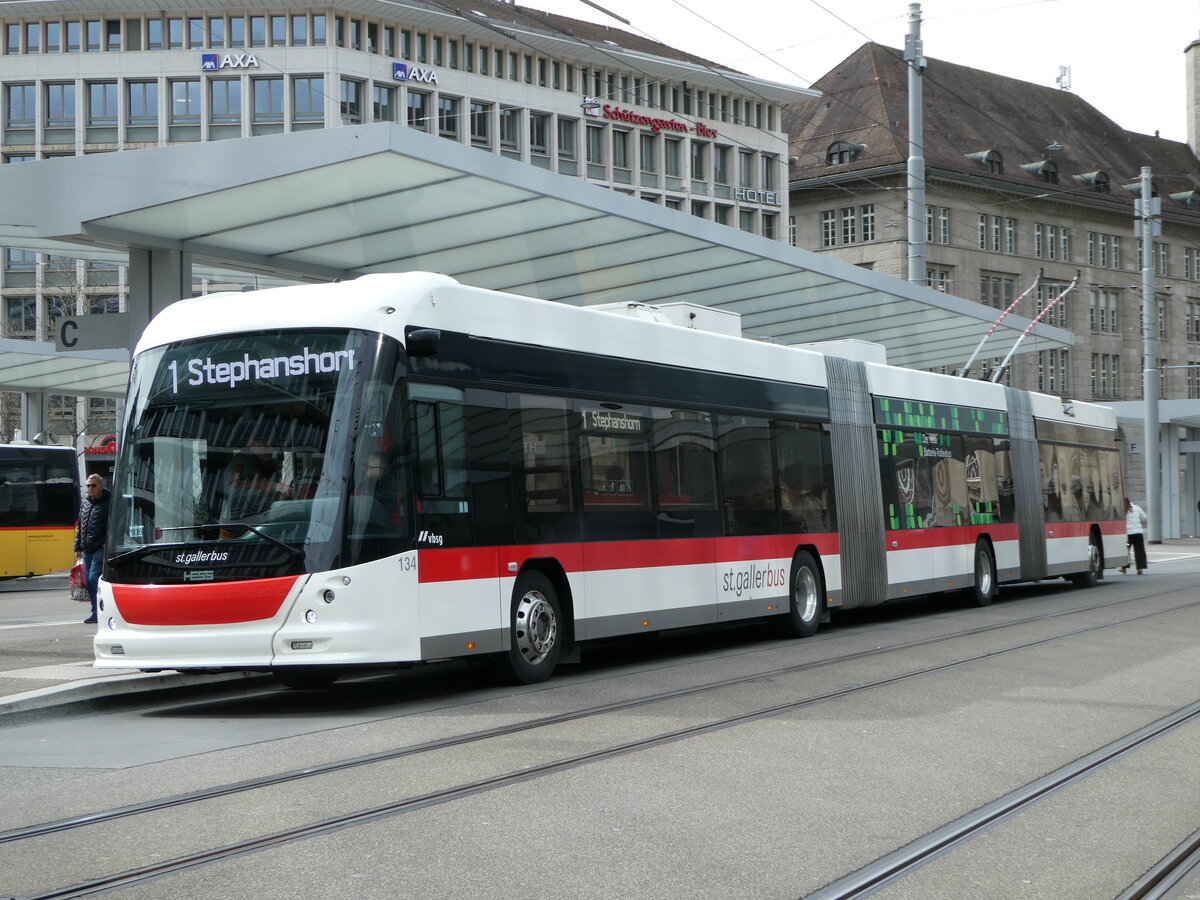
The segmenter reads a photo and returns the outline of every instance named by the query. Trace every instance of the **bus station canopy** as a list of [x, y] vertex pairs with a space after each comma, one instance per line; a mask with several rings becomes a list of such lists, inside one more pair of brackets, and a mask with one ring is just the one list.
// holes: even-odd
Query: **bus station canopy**
[[[106, 259], [135, 258], [129, 251], [176, 254], [190, 266], [240, 271], [245, 284], [348, 279], [365, 273], [425, 270], [447, 274], [467, 284], [579, 305], [686, 301], [740, 313], [745, 335], [790, 344], [853, 338], [885, 344], [889, 362], [908, 367], [961, 366], [998, 315], [989, 307], [642, 200], [633, 196], [407, 128], [383, 123], [39, 161], [0, 167], [0, 245]], [[18, 378], [22, 363], [9, 364], [8, 341], [0, 358], [0, 390], [53, 390], [114, 396], [110, 378], [99, 374], [94, 384], [63, 360], [62, 376]], [[1030, 320], [1010, 315], [981, 352], [983, 357], [1003, 357]], [[1072, 344], [1070, 332], [1038, 324], [1020, 349], [1025, 352]], [[151, 312], [179, 297], [151, 296]], [[131, 271], [130, 282], [157, 284]]]

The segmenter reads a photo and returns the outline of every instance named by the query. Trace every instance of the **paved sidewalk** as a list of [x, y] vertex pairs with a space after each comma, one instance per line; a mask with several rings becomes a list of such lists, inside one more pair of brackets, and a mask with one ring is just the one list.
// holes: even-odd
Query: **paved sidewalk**
[[[62, 656], [64, 642], [70, 650], [78, 646], [78, 658], [46, 664], [0, 671], [0, 717], [102, 698], [248, 678], [244, 673], [209, 674], [183, 674], [176, 672], [144, 673], [134, 669], [93, 669], [90, 657], [90, 643], [94, 631], [92, 627], [80, 625], [74, 615], [56, 623], [21, 623], [6, 625], [0, 619], [0, 629], [32, 628], [39, 624], [62, 625], [68, 639], [53, 639], [59, 646], [55, 653], [47, 649], [46, 660]], [[1200, 556], [1200, 538], [1185, 538], [1166, 541], [1147, 548], [1152, 573], [1156, 564]], [[35, 579], [0, 583], [5, 590], [12, 590], [15, 583], [27, 591], [57, 591], [66, 596], [66, 573]], [[1132, 572], [1123, 576], [1111, 568], [1106, 573], [1107, 579], [1135, 578]], [[73, 614], [87, 607], [71, 603], [67, 608]], [[261, 673], [247, 673], [261, 677]]]

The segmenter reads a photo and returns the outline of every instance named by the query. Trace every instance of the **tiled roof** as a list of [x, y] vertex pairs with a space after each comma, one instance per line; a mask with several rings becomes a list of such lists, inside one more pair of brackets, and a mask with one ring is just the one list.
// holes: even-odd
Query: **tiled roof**
[[469, 0], [465, 3], [435, 2], [434, 5], [450, 8], [461, 14], [481, 13], [495, 24], [510, 23], [529, 28], [536, 28], [552, 33], [564, 32], [582, 40], [597, 43], [611, 42], [626, 50], [705, 66], [732, 72], [736, 70], [620, 29], [592, 23], [496, 0]]
[[[1128, 204], [1134, 196], [1121, 186], [1138, 182], [1142, 166], [1150, 166], [1159, 195], [1190, 191], [1200, 186], [1189, 176], [1200, 175], [1200, 162], [1187, 144], [1126, 131], [1078, 95], [930, 58], [927, 62], [924, 85], [924, 159], [927, 167], [1031, 187], [1045, 184], [1021, 166], [1052, 159], [1059, 167], [1060, 181], [1055, 190], [1090, 191], [1074, 177], [1100, 171], [1109, 175], [1113, 200]], [[811, 86], [825, 96], [792, 105], [785, 112], [784, 124], [791, 137], [792, 181], [832, 176], [845, 172], [904, 166], [908, 155], [908, 72], [900, 50], [868, 42]], [[865, 146], [854, 161], [841, 165], [825, 166], [826, 149], [838, 139]], [[1004, 173], [993, 176], [967, 155], [995, 150], [1003, 157]], [[1164, 201], [1164, 209], [1184, 210], [1182, 204]], [[1045, 148], [1055, 141], [1063, 149], [1047, 153]]]

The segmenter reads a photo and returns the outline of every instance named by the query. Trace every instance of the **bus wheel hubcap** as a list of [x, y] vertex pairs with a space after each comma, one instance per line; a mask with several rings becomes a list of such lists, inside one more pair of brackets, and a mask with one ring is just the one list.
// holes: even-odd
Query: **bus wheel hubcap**
[[515, 636], [518, 648], [523, 658], [530, 664], [536, 664], [544, 660], [555, 644], [557, 633], [557, 621], [553, 607], [540, 592], [530, 591], [523, 596], [517, 606], [515, 617]]
[[795, 595], [796, 609], [802, 621], [810, 621], [816, 616], [818, 604], [816, 585], [816, 580], [811, 570], [806, 567], [797, 571], [795, 582]]

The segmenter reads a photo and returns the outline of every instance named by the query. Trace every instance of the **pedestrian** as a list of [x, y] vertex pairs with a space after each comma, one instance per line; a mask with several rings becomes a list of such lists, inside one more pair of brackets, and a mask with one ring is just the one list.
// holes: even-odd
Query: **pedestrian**
[[105, 487], [103, 478], [96, 474], [87, 477], [85, 501], [81, 504], [74, 545], [77, 562], [81, 561], [84, 567], [92, 614], [83, 622], [92, 625], [97, 622], [97, 590], [102, 568], [110, 504], [110, 491]]
[[[1125, 497], [1124, 504], [1126, 515], [1127, 544], [1133, 554], [1137, 574], [1141, 575], [1148, 566], [1146, 557], [1143, 532], [1147, 522], [1147, 515], [1145, 511]], [[1128, 558], [1125, 565], [1118, 568], [1123, 575], [1128, 568]]]

